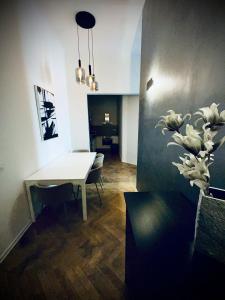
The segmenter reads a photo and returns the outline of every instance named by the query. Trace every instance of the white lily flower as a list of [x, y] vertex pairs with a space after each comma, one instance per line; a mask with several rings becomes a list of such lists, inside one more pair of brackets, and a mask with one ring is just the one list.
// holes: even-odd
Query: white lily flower
[[165, 133], [165, 131], [179, 131], [179, 128], [183, 125], [186, 118], [191, 118], [191, 114], [187, 114], [183, 117], [182, 118], [182, 114], [176, 114], [175, 111], [171, 110], [170, 110], [168, 111], [169, 115], [163, 116], [161, 116], [161, 120], [159, 121], [155, 127], [163, 127], [162, 132], [164, 135]]
[[182, 164], [173, 162], [172, 164], [176, 166], [181, 174], [190, 181], [191, 186], [195, 185], [197, 186], [204, 191], [206, 191], [209, 186], [209, 180], [210, 176], [209, 171], [209, 167], [212, 163], [208, 157], [200, 158], [196, 157], [192, 154], [185, 154], [184, 158], [180, 157]]
[[184, 137], [182, 134], [175, 132], [172, 136], [175, 142], [171, 142], [167, 144], [167, 146], [172, 145], [181, 146], [187, 150], [191, 153], [195, 155], [197, 155], [201, 150], [205, 150], [202, 147], [203, 142], [201, 136], [200, 137], [200, 132], [195, 129], [194, 129], [192, 125], [187, 124], [186, 127], [186, 134]]
[[190, 181], [190, 185], [192, 186], [195, 185], [200, 188], [200, 191], [201, 189], [204, 193], [205, 194], [209, 193], [205, 191], [208, 191], [210, 185], [209, 184], [209, 183], [199, 179], [197, 179], [195, 180]]
[[[203, 152], [207, 153], [211, 153], [213, 150], [214, 144], [213, 140], [215, 136], [217, 133], [217, 131], [213, 131], [209, 128], [207, 128], [207, 125], [210, 123], [205, 123], [207, 124], [204, 124], [202, 128], [203, 130], [203, 143], [204, 147], [202, 148], [204, 148]], [[201, 153], [200, 154], [202, 157]]]
[[[187, 124], [186, 127], [186, 136], [183, 136], [183, 135], [179, 133], [175, 133], [172, 137], [173, 138], [175, 142], [172, 142], [168, 143], [168, 147], [170, 145], [176, 145], [181, 146], [187, 150], [191, 153], [195, 155], [199, 155], [203, 157], [214, 151], [214, 144], [213, 139], [217, 132], [212, 132], [209, 127], [208, 129], [204, 124], [203, 127], [203, 137], [201, 137], [201, 132], [195, 129], [194, 129], [192, 125]], [[221, 147], [221, 144], [217, 145]], [[225, 140], [220, 142], [225, 142]]]
[[197, 125], [198, 121], [202, 120], [206, 123], [208, 123], [208, 126], [213, 129], [211, 130], [215, 130], [220, 126], [221, 126], [225, 125], [225, 110], [224, 110], [220, 113], [219, 114], [218, 108], [219, 104], [213, 103], [209, 107], [205, 107], [198, 109], [201, 110], [197, 112], [193, 115], [198, 115], [202, 116], [194, 123]]
[[[216, 136], [217, 132], [216, 130], [211, 130], [208, 126], [209, 123], [205, 123], [207, 124], [204, 124], [202, 128], [203, 128], [203, 141], [205, 150], [205, 152], [209, 153], [215, 152], [214, 151], [222, 146], [225, 142], [225, 137], [216, 142], [213, 141], [214, 137]], [[204, 151], [200, 151], [203, 152], [204, 152]], [[201, 153], [200, 154], [201, 156]]]

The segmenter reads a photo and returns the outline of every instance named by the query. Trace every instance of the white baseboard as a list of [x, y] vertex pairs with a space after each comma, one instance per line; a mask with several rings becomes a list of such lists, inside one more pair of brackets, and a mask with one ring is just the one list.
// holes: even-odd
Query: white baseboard
[[24, 234], [28, 229], [32, 223], [31, 219], [17, 235], [14, 239], [9, 245], [3, 252], [3, 253], [0, 254], [0, 263], [4, 262], [3, 261], [9, 253], [15, 246]]

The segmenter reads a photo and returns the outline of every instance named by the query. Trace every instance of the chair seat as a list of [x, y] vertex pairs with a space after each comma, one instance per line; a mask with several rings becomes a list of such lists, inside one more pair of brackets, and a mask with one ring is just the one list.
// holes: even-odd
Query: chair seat
[[62, 206], [64, 210], [64, 215], [66, 223], [66, 227], [68, 228], [67, 215], [67, 211], [66, 202], [71, 201], [73, 197], [74, 198], [75, 198], [74, 194], [73, 185], [70, 183], [65, 183], [67, 184], [57, 185], [43, 186], [37, 185], [31, 186], [32, 202], [34, 202], [39, 203], [38, 210], [39, 208], [38, 214], [40, 214], [43, 209], [43, 208], [47, 206], [52, 208], [54, 211], [60, 207]]

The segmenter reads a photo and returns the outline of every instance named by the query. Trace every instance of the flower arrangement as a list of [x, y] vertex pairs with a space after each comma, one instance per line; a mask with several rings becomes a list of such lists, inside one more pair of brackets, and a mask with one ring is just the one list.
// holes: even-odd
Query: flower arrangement
[[198, 186], [205, 195], [209, 195], [209, 183], [210, 177], [209, 166], [214, 162], [214, 156], [213, 152], [223, 145], [225, 141], [225, 135], [222, 139], [214, 140], [220, 128], [225, 125], [225, 110], [219, 112], [218, 108], [219, 104], [213, 103], [210, 105], [212, 106], [200, 108], [193, 116], [200, 116], [193, 124], [195, 125], [186, 124], [185, 132], [183, 135], [180, 131], [185, 122], [186, 119], [190, 120], [192, 118], [191, 114], [184, 115], [175, 113], [172, 109], [168, 111], [169, 114], [165, 116], [161, 116], [161, 118], [155, 127], [162, 127], [162, 134], [164, 135], [166, 131], [174, 132], [172, 136], [173, 142], [169, 142], [167, 146], [174, 145], [182, 147], [190, 153], [184, 153], [184, 157], [179, 157], [182, 163], [178, 163], [172, 162], [183, 176], [190, 181], [191, 186], [195, 185]]

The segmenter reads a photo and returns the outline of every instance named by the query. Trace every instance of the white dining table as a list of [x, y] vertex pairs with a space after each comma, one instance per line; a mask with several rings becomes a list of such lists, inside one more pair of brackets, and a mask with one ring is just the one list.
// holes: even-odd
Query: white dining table
[[86, 221], [87, 219], [86, 189], [86, 185], [85, 185], [88, 174], [93, 164], [97, 152], [88, 152], [78, 153], [68, 153], [61, 156], [57, 158], [47, 165], [39, 170], [29, 177], [25, 179], [25, 183], [27, 194], [30, 211], [32, 221], [35, 222], [35, 215], [32, 203], [30, 188], [33, 185], [39, 184], [42, 185], [51, 185], [53, 184], [58, 185], [66, 183], [71, 183], [74, 185], [78, 185], [81, 187], [82, 195], [82, 208], [83, 220]]

